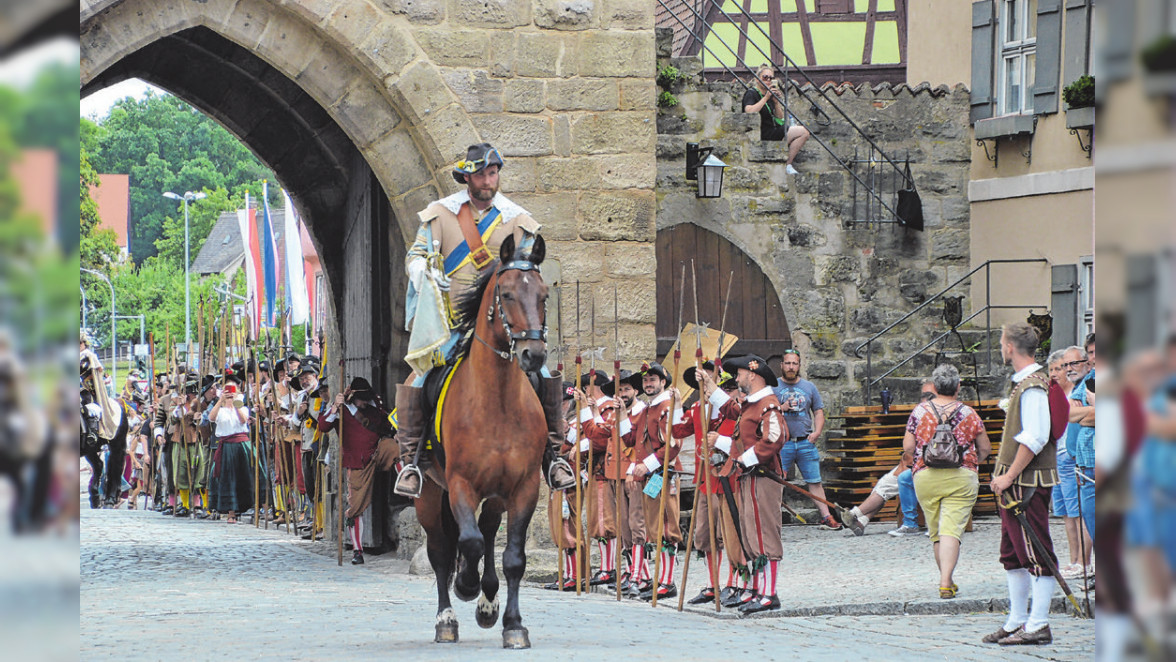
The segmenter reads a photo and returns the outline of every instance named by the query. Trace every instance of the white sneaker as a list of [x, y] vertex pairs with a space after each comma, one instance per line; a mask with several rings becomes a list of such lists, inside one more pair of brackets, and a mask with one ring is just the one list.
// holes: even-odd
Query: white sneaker
[[786, 164], [786, 173], [789, 175], [797, 175], [800, 173], [790, 164]]
[[901, 526], [888, 532], [888, 535], [895, 537], [902, 537], [910, 535], [917, 535], [919, 532], [916, 527], [905, 526]]

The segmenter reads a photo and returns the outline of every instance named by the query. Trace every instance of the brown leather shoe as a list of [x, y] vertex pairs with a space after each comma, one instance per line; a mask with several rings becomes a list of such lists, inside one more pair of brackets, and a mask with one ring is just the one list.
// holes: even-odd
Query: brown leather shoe
[[1044, 645], [1052, 643], [1052, 634], [1048, 625], [1034, 632], [1028, 632], [1023, 629], [1004, 638], [998, 641], [998, 644], [1003, 646], [1014, 645]]
[[990, 644], [995, 643], [999, 643], [1001, 640], [1006, 638], [1021, 631], [1024, 628], [1018, 628], [1013, 631], [1006, 631], [1003, 626], [996, 631], [983, 637], [981, 642]]

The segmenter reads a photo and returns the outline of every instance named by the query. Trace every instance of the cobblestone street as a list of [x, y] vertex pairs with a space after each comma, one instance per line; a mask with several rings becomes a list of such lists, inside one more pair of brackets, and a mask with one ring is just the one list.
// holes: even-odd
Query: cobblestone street
[[[703, 611], [683, 613], [631, 601], [617, 604], [611, 595], [560, 596], [525, 583], [520, 599], [534, 648], [529, 652], [502, 651], [500, 626], [486, 631], [475, 627], [472, 605], [455, 601], [462, 642], [448, 647], [432, 643], [436, 593], [433, 578], [410, 575], [407, 561], [371, 556], [364, 567], [336, 566], [332, 544], [304, 542], [283, 532], [256, 530], [250, 526], [164, 517], [154, 512], [86, 509], [82, 513], [81, 659], [379, 659], [536, 659], [534, 655], [596, 660], [636, 657], [671, 660], [793, 654], [809, 660], [890, 659], [917, 660], [1070, 660], [1090, 657], [1094, 646], [1093, 623], [1056, 613], [1051, 621], [1056, 644], [1042, 648], [998, 650], [978, 643], [981, 636], [1001, 625], [1002, 615], [986, 612], [1003, 591], [1003, 579], [991, 548], [994, 525], [984, 523], [967, 540], [958, 581], [967, 600], [924, 602], [935, 586], [926, 538], [892, 540], [881, 524], [862, 538], [804, 528], [785, 528], [786, 553], [797, 561], [782, 575], [784, 614], [812, 615], [747, 619], [706, 617]], [[961, 612], [916, 615], [948, 608]], [[702, 573], [702, 565], [695, 563], [691, 574]]]

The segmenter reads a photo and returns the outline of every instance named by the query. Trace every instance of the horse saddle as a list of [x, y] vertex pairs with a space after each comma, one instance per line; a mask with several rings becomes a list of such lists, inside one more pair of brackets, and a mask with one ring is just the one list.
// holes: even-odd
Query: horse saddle
[[[445, 463], [444, 449], [441, 440], [440, 423], [450, 383], [464, 357], [460, 357], [454, 361], [443, 366], [436, 367], [427, 374], [422, 389], [423, 402], [422, 407], [426, 424], [422, 441], [425, 445], [425, 450], [432, 452], [437, 473], [443, 475]], [[444, 487], [444, 479], [436, 481]]]

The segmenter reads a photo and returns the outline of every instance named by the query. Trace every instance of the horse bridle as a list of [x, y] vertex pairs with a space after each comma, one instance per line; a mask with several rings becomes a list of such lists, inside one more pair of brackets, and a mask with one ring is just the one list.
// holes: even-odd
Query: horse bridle
[[[500, 350], [491, 345], [475, 333], [475, 338], [481, 342], [502, 359], [510, 361], [514, 353], [517, 342], [527, 340], [538, 340], [547, 343], [548, 328], [545, 322], [545, 310], [544, 314], [544, 326], [540, 329], [528, 328], [519, 332], [512, 332], [513, 325], [508, 321], [507, 316], [501, 302], [500, 287], [499, 281], [495, 280], [494, 303], [487, 313], [487, 323], [492, 322], [496, 312], [509, 339], [509, 346], [507, 350]], [[512, 260], [501, 265], [497, 270], [496, 278], [508, 270], [530, 271], [538, 271], [538, 267], [533, 263], [527, 260]]]

